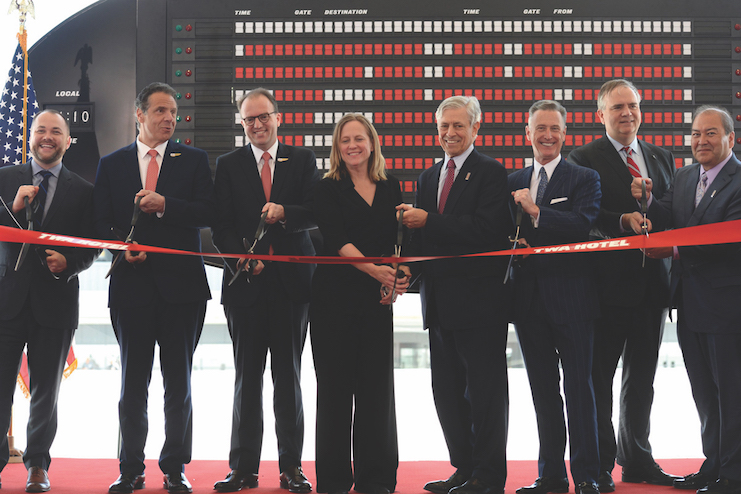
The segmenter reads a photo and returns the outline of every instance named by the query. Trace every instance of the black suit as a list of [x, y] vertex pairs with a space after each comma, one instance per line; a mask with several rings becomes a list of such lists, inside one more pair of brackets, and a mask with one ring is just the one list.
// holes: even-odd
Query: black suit
[[[559, 362], [563, 370], [568, 422], [571, 473], [575, 483], [596, 483], [598, 476], [598, 450], [596, 412], [591, 378], [594, 320], [599, 312], [594, 286], [590, 254], [539, 254], [520, 260], [513, 271], [515, 302], [514, 322], [530, 382], [537, 419], [540, 444], [538, 468], [539, 477], [567, 478], [564, 456], [566, 444], [566, 426], [560, 389]], [[597, 173], [574, 165], [562, 159], [553, 171], [541, 203], [538, 228], [534, 228], [529, 215], [524, 212], [520, 235], [533, 247], [573, 243], [586, 241], [598, 214], [601, 192]], [[513, 191], [531, 187], [532, 166], [509, 175], [509, 188]]]
[[[122, 260], [111, 275], [109, 297], [113, 328], [121, 348], [122, 380], [119, 414], [122, 437], [120, 467], [122, 473], [139, 474], [144, 470], [144, 448], [147, 432], [147, 398], [156, 342], [160, 347], [160, 358], [165, 390], [165, 441], [158, 464], [164, 473], [179, 474], [191, 457], [192, 435], [192, 412], [190, 378], [193, 354], [202, 328], [206, 302], [210, 294], [201, 257], [149, 253], [143, 263], [136, 265]], [[213, 188], [207, 156], [204, 151], [169, 141], [164, 154], [156, 189], [165, 199], [164, 215], [140, 213], [133, 240], [147, 245], [192, 251], [200, 251], [200, 227], [208, 226], [213, 214]], [[94, 193], [94, 216], [96, 231], [101, 238], [112, 239], [112, 227], [124, 232], [129, 232], [135, 195], [143, 188], [135, 143], [102, 158], [99, 163]]]
[[[19, 271], [13, 271], [22, 244], [1, 242], [0, 247], [0, 428], [0, 471], [6, 465], [9, 456], [6, 432], [10, 422], [14, 391], [24, 346], [28, 344], [28, 359], [31, 388], [30, 416], [27, 428], [27, 448], [24, 455], [24, 462], [27, 468], [38, 466], [48, 470], [50, 461], [49, 450], [55, 435], [57, 426], [57, 398], [63, 370], [73, 334], [78, 324], [78, 273], [88, 268], [97, 256], [98, 250], [50, 246], [31, 246]], [[62, 166], [53, 199], [46, 213], [43, 224], [34, 226], [37, 231], [92, 238], [92, 185]], [[32, 184], [32, 171], [30, 163], [0, 169], [0, 194], [10, 208], [19, 186]], [[68, 267], [55, 278], [37, 253], [50, 248], [64, 255]], [[0, 206], [0, 224], [12, 227], [16, 226], [5, 208]], [[15, 214], [22, 227], [26, 228], [25, 212]]]
[[[264, 270], [247, 282], [244, 274], [229, 287], [232, 272], [225, 268], [222, 299], [234, 348], [236, 375], [230, 457], [229, 462], [232, 469], [250, 473], [258, 473], [262, 441], [262, 387], [267, 351], [270, 349], [280, 470], [284, 471], [291, 467], [300, 466], [304, 434], [302, 398], [300, 383], [301, 358], [307, 329], [310, 286], [314, 265], [278, 262], [267, 264]], [[315, 254], [308, 231], [315, 227], [310, 209], [314, 186], [319, 179], [314, 153], [307, 149], [278, 144], [270, 198], [266, 199], [251, 144], [218, 158], [215, 182], [218, 215], [213, 230], [214, 245], [224, 253], [245, 253], [242, 238], [252, 244], [263, 207], [268, 201], [284, 206], [286, 224], [274, 223], [254, 249], [257, 254], [267, 254], [271, 245], [276, 255], [310, 256]]]
[[[438, 414], [453, 465], [464, 474], [470, 474], [498, 488], [504, 488], [506, 477], [506, 439], [508, 415], [508, 393], [505, 350], [506, 346], [508, 298], [503, 281], [507, 260], [501, 257], [479, 257], [430, 261], [412, 269], [421, 276], [421, 301], [425, 328], [429, 328], [433, 393]], [[410, 252], [421, 255], [455, 255], [508, 249], [512, 225], [508, 210], [507, 172], [499, 162], [479, 153], [474, 149], [462, 166], [452, 186], [443, 213], [438, 214], [438, 183], [443, 163], [439, 162], [419, 175], [415, 206], [428, 212], [426, 226], [413, 231]]]
[[[671, 280], [672, 301], [678, 308], [678, 335], [701, 423], [703, 452], [706, 457], [700, 471], [713, 479], [722, 478], [741, 481], [741, 361], [741, 255], [740, 244], [715, 245], [678, 247], [679, 259], [673, 260]], [[680, 228], [741, 219], [741, 162], [733, 155], [719, 172], [696, 208], [694, 202], [697, 184], [700, 176], [698, 163], [680, 169], [672, 186], [660, 201], [654, 201], [649, 209], [649, 217], [657, 228]]]
[[[596, 399], [600, 450], [600, 471], [612, 472], [616, 458], [624, 468], [645, 469], [653, 466], [654, 461], [649, 440], [651, 406], [653, 399], [653, 384], [660, 345], [669, 302], [669, 261], [646, 258], [642, 268], [642, 253], [635, 249], [596, 254], [601, 313], [595, 327], [593, 379]], [[594, 169], [599, 173], [602, 191], [601, 210], [591, 237], [601, 239], [624, 236], [633, 232], [620, 232], [620, 214], [641, 209], [629, 190], [632, 177], [623, 158], [606, 136], [570, 152], [569, 159], [573, 163]], [[669, 188], [675, 172], [674, 157], [669, 151], [639, 140], [642, 156], [653, 184], [653, 192], [659, 200]], [[614, 376], [621, 355], [623, 359], [619, 426], [616, 440], [612, 421], [613, 399], [612, 393]]]

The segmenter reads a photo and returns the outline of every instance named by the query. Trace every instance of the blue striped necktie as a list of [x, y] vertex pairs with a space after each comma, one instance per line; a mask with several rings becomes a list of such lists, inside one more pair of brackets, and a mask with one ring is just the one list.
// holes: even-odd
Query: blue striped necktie
[[37, 208], [35, 212], [34, 218], [37, 225], [41, 224], [43, 220], [49, 185], [49, 178], [53, 175], [51, 171], [44, 170], [36, 174], [42, 177], [38, 192], [36, 196], [37, 200]]

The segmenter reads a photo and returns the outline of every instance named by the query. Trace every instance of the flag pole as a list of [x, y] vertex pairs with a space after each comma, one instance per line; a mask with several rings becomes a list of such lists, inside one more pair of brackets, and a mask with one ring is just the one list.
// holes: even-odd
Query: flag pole
[[[28, 71], [27, 34], [25, 27], [26, 17], [29, 12], [35, 19], [35, 12], [32, 0], [12, 0], [10, 14], [14, 10], [18, 10], [20, 25], [17, 37], [24, 55], [24, 60], [23, 109], [22, 113], [23, 117], [22, 159], [23, 164], [27, 161], [28, 131]], [[10, 426], [8, 431], [9, 463], [21, 463], [23, 460], [23, 453], [14, 447], [13, 426], [13, 414], [11, 409], [11, 415]]]

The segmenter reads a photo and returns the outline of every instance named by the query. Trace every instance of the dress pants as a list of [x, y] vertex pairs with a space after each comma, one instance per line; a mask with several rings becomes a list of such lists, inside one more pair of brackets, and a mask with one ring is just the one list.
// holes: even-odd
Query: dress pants
[[684, 323], [683, 311], [680, 305], [678, 313], [678, 338], [700, 420], [703, 451], [706, 459], [699, 470], [713, 478], [721, 477], [741, 482], [741, 397], [741, 333], [720, 334], [695, 332]]
[[[642, 469], [654, 466], [654, 460], [649, 439], [651, 410], [654, 394], [653, 385], [663, 331], [668, 309], [641, 305], [629, 308], [603, 305], [595, 327], [594, 361], [592, 374], [596, 404], [599, 439], [600, 471], [612, 472], [616, 457], [618, 463], [624, 467]], [[617, 442], [612, 420], [613, 404], [613, 381], [620, 356], [623, 358]]]
[[503, 491], [507, 474], [506, 459], [506, 442], [508, 422], [508, 390], [506, 356], [507, 322], [490, 322], [487, 327], [479, 329], [455, 330], [443, 328], [438, 324], [431, 324], [429, 333], [433, 395], [438, 415], [453, 466]]
[[304, 432], [303, 405], [300, 383], [301, 359], [305, 341], [308, 321], [308, 303], [301, 304], [290, 301], [282, 285], [274, 265], [269, 265], [259, 274], [264, 288], [251, 306], [226, 305], [224, 308], [233, 344], [235, 368], [235, 385], [231, 445], [229, 459], [230, 469], [258, 474], [263, 434], [263, 378], [268, 350], [270, 351], [272, 380], [274, 389], [273, 407], [275, 416], [280, 468], [281, 472], [295, 466], [301, 466]]
[[531, 388], [536, 414], [540, 444], [538, 467], [538, 477], [567, 478], [564, 458], [566, 443], [566, 429], [560, 385], [559, 361], [563, 370], [570, 448], [570, 466], [573, 480], [577, 484], [583, 482], [596, 483], [599, 471], [596, 411], [591, 375], [594, 325], [592, 320], [572, 320], [567, 324], [555, 324], [543, 309], [544, 303], [540, 300], [531, 306], [535, 309], [515, 324]]
[[317, 381], [316, 457], [317, 493], [349, 491], [354, 484], [357, 492], [371, 492], [380, 487], [395, 491], [398, 462], [398, 448], [394, 396], [392, 312], [376, 298], [358, 304], [350, 310], [336, 303], [334, 299], [312, 302], [311, 315], [311, 338]]
[[119, 417], [121, 430], [120, 473], [141, 474], [144, 470], [144, 450], [148, 429], [147, 402], [156, 342], [160, 348], [160, 363], [164, 387], [165, 441], [159, 457], [159, 466], [164, 473], [175, 474], [183, 472], [184, 464], [190, 462], [192, 450], [192, 422], [191, 377], [193, 354], [199, 339], [204, 321], [206, 302], [183, 304], [169, 304], [159, 297], [147, 306], [111, 308], [111, 320], [121, 353], [122, 379], [119, 406]]
[[57, 430], [57, 402], [62, 377], [74, 330], [42, 327], [35, 321], [28, 304], [14, 320], [0, 322], [0, 431], [0, 472], [9, 460], [7, 432], [10, 424], [16, 381], [20, 368], [23, 349], [27, 345], [29, 380], [31, 395], [29, 419], [27, 426], [27, 447], [23, 457], [26, 468], [37, 466], [48, 470], [51, 460], [49, 452]]

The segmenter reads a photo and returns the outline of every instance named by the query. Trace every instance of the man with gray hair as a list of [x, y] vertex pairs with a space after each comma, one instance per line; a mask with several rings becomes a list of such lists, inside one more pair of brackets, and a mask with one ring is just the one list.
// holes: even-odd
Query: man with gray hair
[[[531, 485], [518, 489], [516, 494], [568, 493], [569, 486], [564, 458], [567, 434], [560, 385], [559, 365], [563, 372], [564, 392], [568, 417], [568, 434], [570, 449], [570, 467], [576, 494], [599, 494], [597, 482], [599, 468], [596, 411], [591, 376], [594, 321], [599, 312], [590, 254], [548, 255], [529, 256], [519, 261], [512, 272], [514, 287], [514, 322], [528, 375], [536, 414], [540, 445], [537, 480]], [[528, 220], [522, 221], [521, 242], [535, 247], [586, 242], [599, 213], [601, 195], [599, 177], [596, 171], [574, 165], [562, 158], [561, 149], [566, 137], [566, 110], [559, 102], [545, 100], [534, 103], [529, 110], [529, 119], [525, 129], [534, 153], [533, 165], [509, 175], [509, 186], [513, 199], [512, 209], [521, 207]]]
[[[644, 259], [638, 250], [595, 253], [601, 313], [595, 326], [593, 379], [596, 403], [599, 439], [600, 473], [599, 483], [601, 492], [613, 492], [615, 487], [611, 474], [616, 460], [622, 467], [622, 481], [627, 482], [672, 485], [674, 477], [664, 472], [654, 460], [649, 438], [654, 379], [662, 336], [669, 305], [669, 264], [666, 260]], [[605, 126], [606, 136], [572, 151], [567, 159], [573, 163], [593, 169], [600, 174], [602, 193], [600, 213], [590, 238], [602, 240], [631, 234], [630, 228], [621, 223], [621, 214], [626, 211], [638, 211], [640, 206], [631, 196], [630, 185], [633, 177], [646, 177], [653, 180], [655, 197], [661, 198], [672, 182], [675, 170], [674, 158], [671, 152], [637, 138], [642, 118], [639, 92], [630, 81], [618, 79], [603, 83], [598, 98], [598, 116]], [[623, 360], [617, 440], [613, 425], [613, 380], [621, 356]]]
[[[698, 472], [674, 480], [674, 488], [697, 490], [698, 494], [741, 494], [741, 355], [741, 248], [738, 243], [713, 245], [666, 247], [646, 250], [651, 258], [672, 258], [671, 283], [672, 304], [678, 309], [677, 332], [693, 394], [700, 418], [702, 446], [706, 459]], [[702, 106], [695, 112], [691, 133], [691, 147], [697, 163], [681, 168], [668, 192], [660, 199], [654, 197], [648, 209], [649, 219], [657, 229], [676, 229], [741, 219], [741, 164], [732, 151], [735, 138], [733, 119], [726, 109], [714, 106]], [[635, 178], [631, 187], [634, 198], [640, 198], [644, 181], [651, 197], [653, 182], [646, 178]], [[639, 233], [643, 220], [639, 212], [626, 213], [631, 229]]]
[[[457, 470], [449, 479], [427, 483], [423, 488], [436, 494], [498, 494], [503, 492], [506, 478], [506, 441], [508, 414], [508, 395], [506, 361], [507, 316], [508, 302], [503, 282], [507, 260], [501, 257], [443, 259], [422, 263], [415, 274], [421, 278], [421, 297], [424, 327], [429, 329], [433, 395], [452, 463]], [[512, 230], [508, 209], [507, 172], [499, 162], [476, 151], [474, 145], [481, 122], [481, 110], [476, 97], [454, 96], [443, 101], [436, 112], [437, 128], [444, 159], [419, 175], [415, 207], [402, 204], [404, 225], [413, 230], [410, 250], [418, 255], [451, 256], [505, 249], [509, 247], [508, 235]]]

